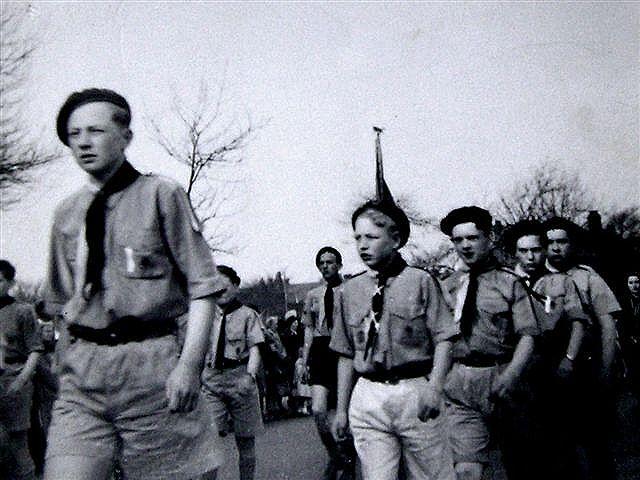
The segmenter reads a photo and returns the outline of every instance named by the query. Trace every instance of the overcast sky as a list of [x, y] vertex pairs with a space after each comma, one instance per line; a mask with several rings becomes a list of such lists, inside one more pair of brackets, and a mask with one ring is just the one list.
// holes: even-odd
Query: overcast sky
[[[313, 263], [316, 250], [327, 243], [344, 250], [346, 271], [360, 270], [347, 219], [351, 209], [362, 195], [373, 191], [374, 165], [373, 125], [384, 126], [383, 143], [386, 179], [394, 195], [407, 197], [427, 215], [441, 216], [453, 207], [474, 203], [487, 207], [500, 192], [545, 160], [577, 169], [602, 206], [627, 205], [637, 200], [640, 181], [639, 124], [639, 3], [197, 3], [114, 2], [61, 3], [33, 3], [28, 22], [41, 41], [32, 61], [27, 117], [29, 125], [47, 143], [58, 145], [54, 125], [58, 108], [72, 91], [95, 86], [112, 88], [127, 97], [132, 107], [134, 139], [127, 156], [138, 169], [169, 175], [185, 184], [188, 171], [172, 162], [152, 138], [144, 117], [154, 117], [170, 130], [176, 126], [168, 118], [174, 91], [194, 101], [202, 77], [215, 89], [225, 81], [226, 114], [239, 120], [268, 121], [245, 151], [242, 175], [246, 181], [235, 192], [239, 212], [233, 219], [240, 254], [217, 259], [234, 266], [247, 281], [283, 268], [294, 282], [319, 278]], [[35, 281], [45, 274], [47, 239], [54, 206], [86, 180], [66, 151], [64, 159], [41, 174], [32, 192], [1, 217], [0, 254], [17, 264], [20, 277]]]

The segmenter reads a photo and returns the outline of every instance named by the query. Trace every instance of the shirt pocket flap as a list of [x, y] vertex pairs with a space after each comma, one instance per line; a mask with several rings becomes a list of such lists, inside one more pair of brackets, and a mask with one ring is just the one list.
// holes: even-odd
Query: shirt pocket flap
[[128, 246], [121, 246], [119, 249], [119, 265], [121, 273], [127, 278], [148, 279], [164, 277], [168, 271], [168, 260], [165, 255], [157, 251], [135, 249]]

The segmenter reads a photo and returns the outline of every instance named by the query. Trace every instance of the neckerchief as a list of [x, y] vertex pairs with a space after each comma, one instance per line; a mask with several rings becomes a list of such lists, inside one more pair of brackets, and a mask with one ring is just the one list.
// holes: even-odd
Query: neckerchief
[[12, 304], [16, 301], [15, 300], [12, 296], [6, 295], [1, 297], [0, 298], [0, 308], [3, 308]]
[[324, 308], [326, 325], [329, 331], [331, 331], [333, 327], [334, 294], [333, 289], [337, 286], [341, 284], [341, 279], [338, 275], [336, 278], [333, 278], [327, 281], [326, 289], [324, 297]]
[[397, 253], [387, 267], [383, 270], [377, 272], [377, 286], [371, 301], [371, 310], [369, 316], [369, 323], [367, 336], [367, 340], [365, 345], [364, 358], [366, 360], [376, 341], [379, 331], [379, 326], [382, 315], [384, 304], [384, 293], [386, 285], [388, 279], [399, 275], [407, 265], [403, 258]]
[[499, 265], [492, 255], [486, 261], [482, 262], [478, 265], [471, 266], [469, 270], [468, 284], [460, 319], [460, 330], [463, 337], [468, 338], [471, 334], [473, 325], [476, 317], [478, 280], [479, 275], [494, 269]]
[[141, 175], [125, 160], [121, 166], [96, 194], [87, 211], [86, 218], [86, 240], [88, 248], [88, 255], [85, 282], [83, 290], [87, 296], [91, 296], [102, 289], [102, 273], [105, 263], [104, 240], [105, 234], [106, 206], [108, 198], [115, 193], [123, 190], [129, 186]]
[[221, 321], [220, 332], [218, 338], [214, 367], [218, 369], [223, 369], [225, 361], [224, 353], [226, 341], [226, 324], [227, 316], [241, 307], [243, 305], [236, 299], [234, 299], [222, 309], [223, 312]]

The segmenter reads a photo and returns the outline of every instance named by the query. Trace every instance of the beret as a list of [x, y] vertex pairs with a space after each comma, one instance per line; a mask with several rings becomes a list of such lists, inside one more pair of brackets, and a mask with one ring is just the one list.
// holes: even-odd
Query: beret
[[68, 134], [67, 129], [68, 119], [75, 109], [85, 104], [97, 102], [107, 102], [126, 110], [130, 118], [131, 113], [130, 106], [124, 97], [114, 91], [107, 89], [90, 88], [77, 92], [72, 93], [66, 100], [60, 109], [56, 120], [57, 135], [64, 144], [68, 146]]
[[454, 227], [457, 225], [464, 223], [474, 223], [479, 230], [488, 233], [491, 231], [492, 223], [492, 215], [486, 210], [476, 206], [465, 206], [453, 210], [446, 215], [440, 222], [440, 228], [443, 233], [450, 236]]
[[318, 251], [315, 258], [315, 264], [318, 265], [320, 261], [321, 256], [326, 253], [329, 253], [334, 255], [336, 259], [337, 263], [341, 264], [342, 262], [342, 257], [340, 253], [336, 248], [329, 246], [325, 246], [318, 250]]
[[502, 239], [505, 246], [511, 253], [515, 253], [517, 241], [522, 237], [527, 236], [539, 236], [544, 244], [545, 243], [544, 234], [541, 223], [535, 220], [530, 220], [526, 219], [517, 222], [508, 228], [503, 235]]
[[408, 240], [410, 232], [410, 223], [404, 211], [394, 203], [387, 201], [372, 200], [366, 202], [356, 209], [353, 214], [351, 219], [352, 227], [355, 228], [356, 221], [361, 214], [368, 210], [375, 210], [389, 217], [397, 226], [401, 240], [400, 247], [404, 246]]

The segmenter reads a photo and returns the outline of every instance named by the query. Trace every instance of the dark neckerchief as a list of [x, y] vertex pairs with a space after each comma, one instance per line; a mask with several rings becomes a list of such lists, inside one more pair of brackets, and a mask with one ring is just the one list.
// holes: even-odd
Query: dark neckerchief
[[136, 170], [125, 160], [121, 166], [96, 194], [87, 211], [86, 218], [86, 240], [88, 248], [88, 254], [84, 290], [86, 296], [91, 296], [102, 289], [102, 273], [105, 263], [104, 240], [105, 235], [106, 207], [107, 201], [110, 196], [127, 188], [139, 177], [140, 173]]
[[370, 322], [368, 330], [367, 339], [365, 347], [364, 357], [365, 361], [367, 357], [374, 345], [378, 334], [378, 326], [382, 316], [384, 304], [384, 292], [386, 285], [388, 279], [397, 276], [407, 267], [407, 263], [400, 255], [396, 253], [387, 266], [383, 269], [377, 272], [377, 287], [371, 301], [373, 317]]
[[330, 278], [327, 282], [324, 298], [324, 308], [326, 325], [329, 331], [331, 331], [333, 327], [334, 293], [333, 289], [339, 285], [340, 285], [342, 281], [339, 275], [335, 275], [337, 276]]
[[225, 363], [224, 353], [226, 341], [226, 324], [227, 316], [240, 308], [242, 305], [236, 298], [222, 308], [222, 316], [220, 330], [218, 337], [215, 360], [214, 361], [214, 367], [218, 369], [224, 369]]
[[15, 303], [15, 299], [12, 297], [8, 295], [0, 297], [0, 308], [3, 308], [12, 304]]
[[478, 277], [482, 274], [495, 269], [500, 266], [494, 256], [489, 256], [488, 258], [469, 268], [469, 281], [462, 310], [460, 325], [461, 332], [464, 338], [468, 338], [471, 334], [472, 329], [476, 315], [477, 303]]

